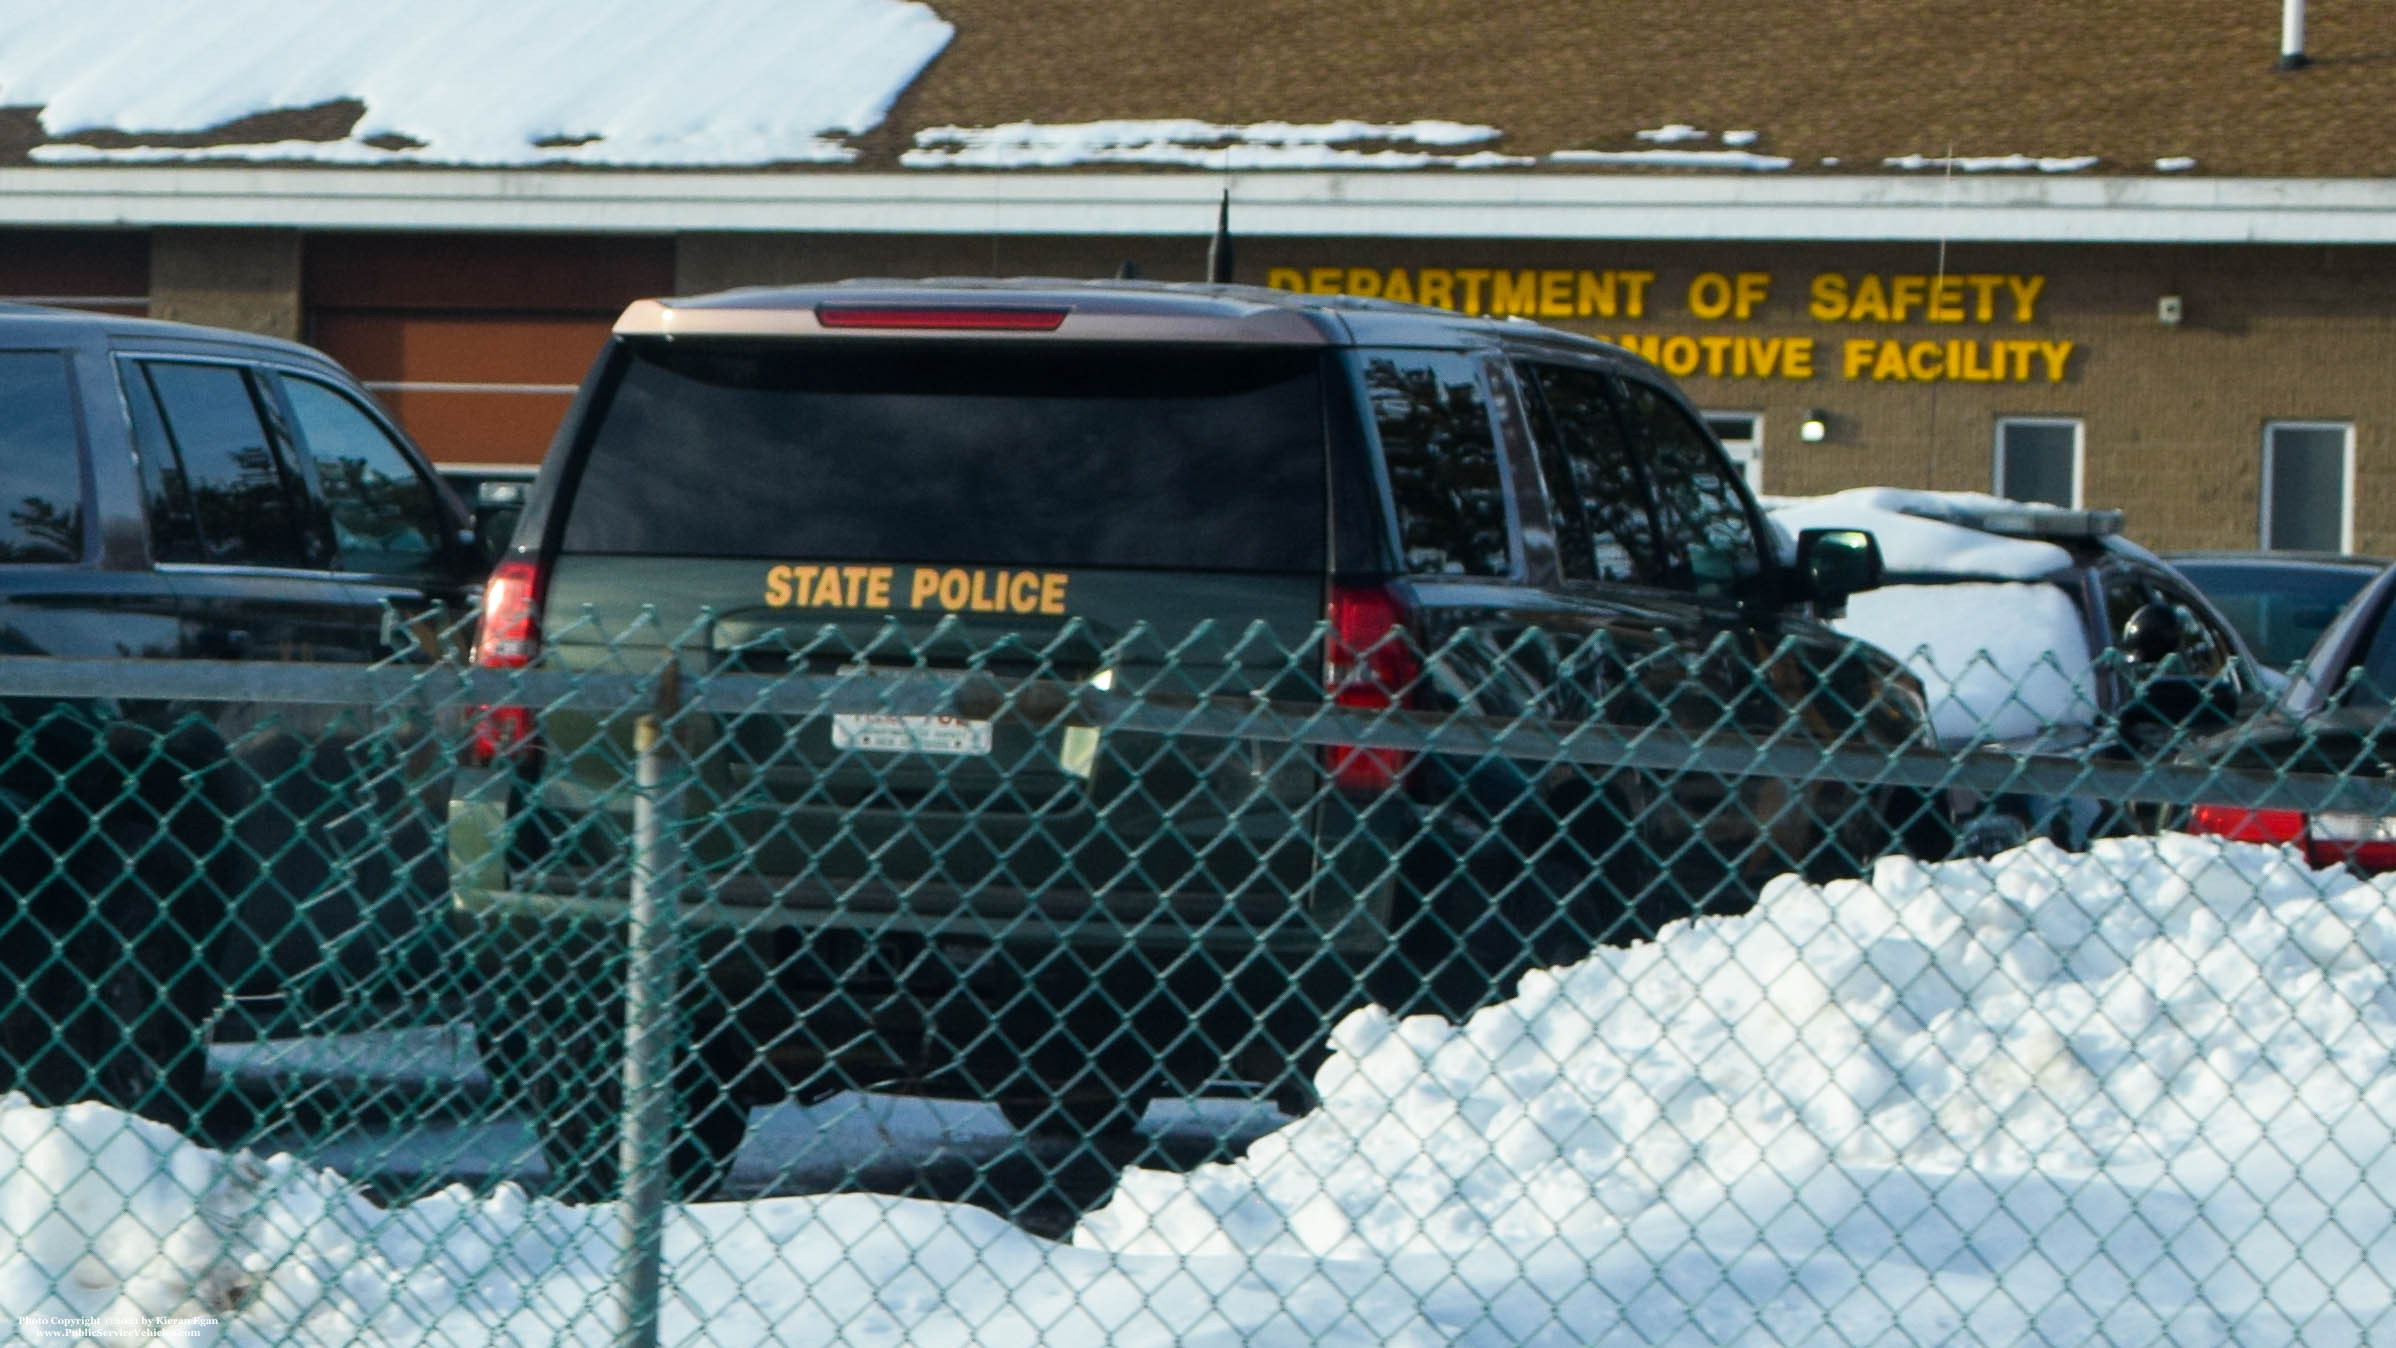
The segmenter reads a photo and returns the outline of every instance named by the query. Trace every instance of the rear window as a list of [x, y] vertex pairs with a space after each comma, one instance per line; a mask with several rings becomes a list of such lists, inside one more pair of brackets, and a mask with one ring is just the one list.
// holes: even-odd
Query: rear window
[[1318, 355], [1304, 349], [821, 342], [768, 345], [635, 343], [604, 406], [569, 508], [562, 544], [568, 552], [749, 558], [778, 557], [1245, 571], [1320, 571], [1324, 565], [1325, 437]]
[[76, 407], [66, 357], [57, 351], [0, 352], [0, 563], [76, 561], [83, 552], [82, 470]]

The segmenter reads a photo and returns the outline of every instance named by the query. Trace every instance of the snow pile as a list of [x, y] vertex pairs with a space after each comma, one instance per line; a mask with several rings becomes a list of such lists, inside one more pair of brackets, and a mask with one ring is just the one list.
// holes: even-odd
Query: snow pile
[[[917, 131], [914, 148], [901, 154], [902, 165], [914, 168], [1033, 168], [1112, 163], [1169, 164], [1225, 169], [1411, 169], [1432, 166], [1479, 168], [1525, 165], [1533, 160], [1486, 151], [1454, 153], [1456, 147], [1494, 140], [1501, 134], [1493, 127], [1427, 120], [1398, 124], [1377, 124], [1348, 120], [1320, 124], [1266, 123], [1228, 126], [1189, 118], [1061, 124], [1015, 123], [991, 127], [942, 126]], [[1433, 148], [1347, 149], [1357, 141]]]
[[1528, 979], [1520, 997], [1459, 1027], [1361, 1012], [1342, 1025], [1320, 1112], [1257, 1144], [1244, 1161], [1182, 1176], [1135, 1172], [1075, 1236], [1088, 1248], [1209, 1260], [1282, 1257], [1370, 1267], [1406, 1288], [1460, 1340], [1496, 1342], [2359, 1342], [2390, 1313], [2396, 1242], [2383, 1197], [2396, 1182], [2396, 924], [2390, 883], [2308, 871], [2284, 852], [2177, 837], [2105, 842], [2078, 856], [2039, 842], [1991, 863], [1883, 861], [1868, 882], [1778, 883], [1751, 916], [1677, 924], [1657, 942]]
[[31, 153], [41, 163], [229, 158], [367, 163], [720, 165], [853, 159], [836, 137], [870, 130], [954, 33], [927, 5], [896, 0], [525, 0], [496, 9], [481, 0], [360, 0], [338, 5], [294, 5], [288, 0], [216, 0], [198, 26], [180, 0], [82, 0], [65, 19], [55, 7], [19, 6], [0, 20], [0, 87], [12, 105], [40, 107], [43, 128], [52, 138], [94, 128], [147, 133], [200, 133], [256, 113], [356, 98], [366, 112], [345, 139], [199, 147], [41, 145]]
[[[1989, 862], [1882, 862], [1868, 881], [1775, 884], [1752, 915], [1675, 924], [1657, 942], [1529, 977], [1519, 998], [1458, 1026], [1360, 1011], [1340, 1026], [1319, 1112], [1258, 1143], [1244, 1161], [1179, 1175], [1134, 1170], [1065, 1247], [1030, 1236], [977, 1209], [860, 1194], [683, 1207], [669, 1213], [665, 1342], [892, 1344], [1518, 1344], [1788, 1342], [2362, 1342], [2395, 1311], [2396, 1236], [2383, 1195], [2396, 1190], [2396, 882], [2306, 870], [2288, 851], [2177, 836], [2104, 842], [2078, 856], [2040, 842]], [[289, 1159], [225, 1158], [101, 1107], [39, 1108], [0, 1102], [0, 1316], [216, 1316], [234, 1343], [608, 1342], [616, 1211], [454, 1189], [390, 1211]]]

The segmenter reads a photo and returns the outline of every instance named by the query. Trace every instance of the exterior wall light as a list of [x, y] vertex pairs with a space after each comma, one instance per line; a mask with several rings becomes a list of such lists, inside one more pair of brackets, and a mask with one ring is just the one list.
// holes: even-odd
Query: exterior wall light
[[1798, 429], [1800, 441], [1807, 443], [1817, 443], [1825, 440], [1828, 432], [1828, 414], [1820, 409], [1809, 409]]

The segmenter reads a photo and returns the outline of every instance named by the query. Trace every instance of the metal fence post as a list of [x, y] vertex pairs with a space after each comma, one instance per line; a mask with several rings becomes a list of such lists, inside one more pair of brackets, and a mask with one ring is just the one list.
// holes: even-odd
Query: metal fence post
[[619, 1172], [622, 1176], [621, 1229], [617, 1277], [620, 1314], [618, 1342], [628, 1348], [655, 1348], [659, 1341], [663, 1229], [674, 1124], [671, 1085], [678, 1013], [675, 983], [680, 964], [678, 908], [683, 866], [678, 829], [682, 784], [671, 725], [680, 703], [679, 662], [669, 650], [652, 708], [636, 720], [637, 783], [629, 925], [629, 959]]

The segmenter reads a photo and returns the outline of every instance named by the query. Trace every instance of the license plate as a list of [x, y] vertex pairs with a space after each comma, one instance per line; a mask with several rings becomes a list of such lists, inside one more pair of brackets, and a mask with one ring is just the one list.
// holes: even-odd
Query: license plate
[[946, 716], [915, 716], [836, 713], [832, 719], [832, 744], [837, 749], [957, 755], [991, 753], [993, 743], [991, 723]]

